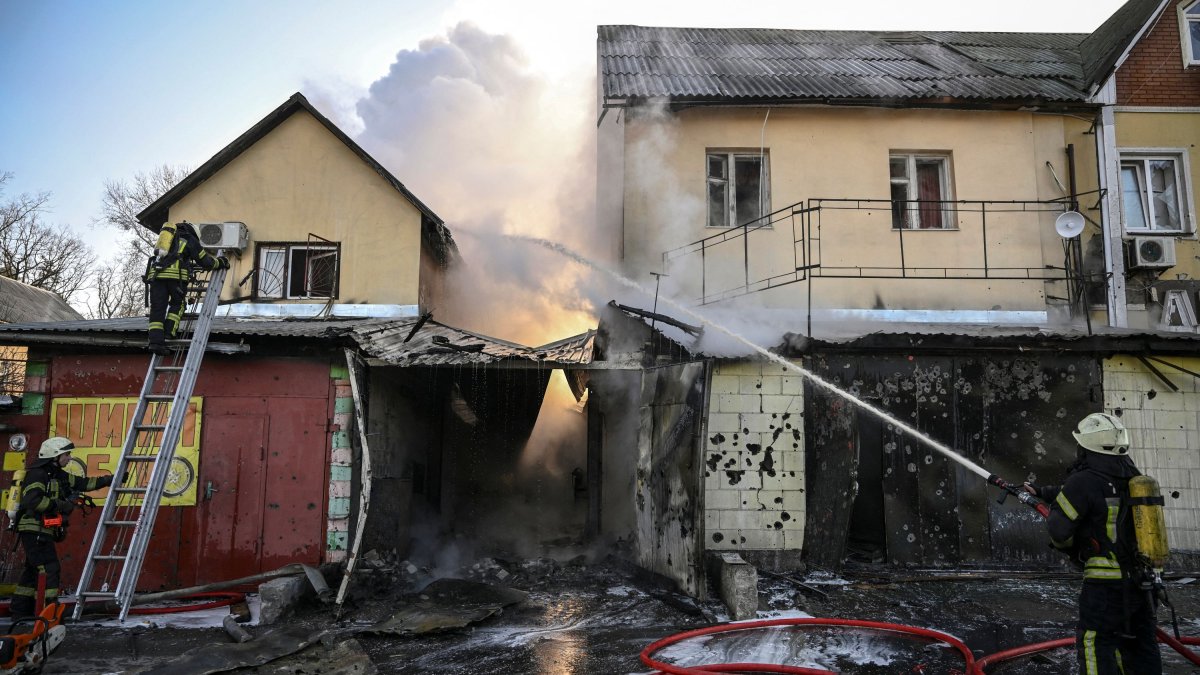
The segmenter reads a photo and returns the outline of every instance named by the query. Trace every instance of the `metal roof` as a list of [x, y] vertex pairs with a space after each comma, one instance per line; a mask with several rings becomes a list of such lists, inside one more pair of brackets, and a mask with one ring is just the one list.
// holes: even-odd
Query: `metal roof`
[[970, 101], [1038, 101], [1072, 103], [1088, 101], [1079, 46], [1085, 34], [1032, 33], [896, 32], [786, 30], [770, 29], [678, 28], [613, 25], [598, 27], [598, 56], [605, 99], [647, 98], [772, 100], [835, 99], [964, 99]]
[[79, 312], [72, 308], [56, 293], [32, 286], [8, 277], [0, 276], [0, 323], [15, 322], [55, 321], [81, 319]]
[[[415, 366], [486, 364], [508, 361], [521, 361], [552, 367], [587, 364], [591, 359], [592, 331], [540, 347], [528, 347], [428, 320], [409, 338], [420, 318], [315, 320], [274, 320], [219, 317], [213, 320], [211, 334], [216, 341], [250, 337], [291, 338], [357, 344], [366, 355], [394, 365]], [[108, 336], [133, 337], [130, 341], [115, 346], [133, 347], [143, 341], [148, 322], [145, 317], [14, 324], [0, 324], [0, 343], [21, 344], [22, 339], [45, 343], [77, 344], [82, 336]]]

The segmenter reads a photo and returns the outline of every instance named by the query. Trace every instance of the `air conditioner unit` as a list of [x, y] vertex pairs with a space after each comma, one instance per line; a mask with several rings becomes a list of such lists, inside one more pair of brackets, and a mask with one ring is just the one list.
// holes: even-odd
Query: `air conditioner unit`
[[1171, 237], [1156, 237], [1144, 236], [1132, 238], [1132, 266], [1138, 268], [1162, 268], [1171, 267], [1176, 264], [1175, 239]]
[[248, 243], [248, 230], [245, 224], [241, 222], [225, 222], [221, 223], [202, 223], [196, 226], [201, 246], [212, 249], [244, 249]]

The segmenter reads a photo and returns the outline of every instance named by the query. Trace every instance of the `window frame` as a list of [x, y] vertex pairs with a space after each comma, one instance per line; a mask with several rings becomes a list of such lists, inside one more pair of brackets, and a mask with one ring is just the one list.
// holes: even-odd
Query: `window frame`
[[[1200, 66], [1200, 45], [1194, 45], [1191, 33], [1191, 23], [1200, 26], [1200, 0], [1187, 4], [1178, 4], [1177, 9], [1183, 63], [1183, 67]], [[1189, 15], [1189, 10], [1193, 10], [1197, 13]]]
[[[1190, 158], [1188, 148], [1168, 148], [1138, 147], [1136, 148], [1118, 148], [1117, 190], [1120, 202], [1120, 216], [1122, 231], [1128, 236], [1169, 236], [1194, 238], [1196, 234], [1196, 227], [1190, 166]], [[1180, 215], [1179, 229], [1164, 229], [1154, 227], [1154, 215], [1146, 185], [1147, 163], [1154, 160], [1168, 160], [1173, 162], [1175, 167], [1176, 197]], [[1143, 212], [1149, 223], [1146, 228], [1129, 228], [1125, 201], [1125, 191], [1122, 184], [1126, 164], [1136, 162], [1143, 164], [1141, 194]]]
[[[267, 253], [282, 251], [284, 260], [284, 274], [280, 282], [282, 287], [279, 295], [263, 295], [260, 273], [255, 273], [252, 292], [255, 299], [273, 301], [296, 300], [315, 300], [324, 301], [340, 298], [340, 277], [342, 264], [341, 243], [323, 241], [316, 243], [289, 241], [264, 241], [255, 243], [255, 271], [263, 269], [263, 258]], [[296, 250], [304, 250], [312, 252], [333, 252], [335, 261], [332, 288], [329, 295], [292, 295], [291, 290], [293, 255]], [[306, 256], [307, 261], [312, 256]]]
[[[888, 156], [889, 203], [894, 204], [895, 200], [892, 194], [892, 187], [899, 185], [906, 185], [906, 226], [897, 226], [895, 220], [896, 211], [894, 205], [890, 208], [892, 215], [892, 231], [958, 231], [956, 211], [953, 207], [954, 197], [952, 174], [953, 170], [952, 152], [944, 151], [913, 151], [891, 150]], [[919, 227], [921, 202], [919, 191], [919, 183], [916, 178], [918, 161], [936, 161], [940, 164], [939, 183], [942, 199], [938, 200], [942, 223], [940, 227], [926, 228]], [[906, 175], [900, 178], [891, 176], [891, 163], [898, 159], [905, 159]]]
[[[752, 159], [760, 161], [759, 184], [759, 202], [760, 214], [754, 222], [756, 227], [771, 227], [770, 223], [760, 221], [771, 212], [770, 167], [770, 153], [768, 148], [755, 149], [706, 148], [704, 163], [705, 187], [705, 224], [706, 228], [727, 229], [741, 227], [742, 223], [737, 223], [736, 181], [730, 178], [738, 159]], [[714, 224], [712, 220], [711, 192], [712, 186], [724, 183], [725, 214], [724, 223]], [[725, 176], [720, 178], [712, 178], [710, 171], [710, 162], [715, 156], [725, 159]]]

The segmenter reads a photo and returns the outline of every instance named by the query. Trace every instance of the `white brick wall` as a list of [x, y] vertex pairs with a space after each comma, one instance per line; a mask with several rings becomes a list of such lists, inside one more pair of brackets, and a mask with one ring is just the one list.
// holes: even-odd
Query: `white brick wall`
[[[1105, 410], [1115, 412], [1119, 410], [1123, 421], [1132, 433], [1131, 455], [1141, 471], [1156, 478], [1166, 498], [1166, 517], [1171, 549], [1200, 551], [1200, 415], [1200, 382], [1194, 377], [1161, 364], [1154, 364], [1180, 391], [1174, 392], [1133, 356], [1116, 356], [1104, 361]], [[1200, 372], [1200, 358], [1167, 357], [1163, 359], [1194, 372]], [[1179, 498], [1171, 498], [1174, 491], [1179, 491]]]
[[[803, 377], [791, 370], [775, 364], [743, 361], [716, 365], [712, 379], [707, 435], [705, 442], [705, 546], [709, 549], [751, 550], [800, 549], [803, 543], [805, 503], [803, 420]], [[770, 470], [763, 469], [768, 452], [771, 459]]]

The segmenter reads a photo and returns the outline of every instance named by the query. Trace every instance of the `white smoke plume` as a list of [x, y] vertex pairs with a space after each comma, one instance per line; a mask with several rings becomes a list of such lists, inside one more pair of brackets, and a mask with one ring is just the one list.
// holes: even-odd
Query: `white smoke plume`
[[437, 320], [526, 344], [539, 345], [595, 326], [593, 303], [581, 291], [580, 272], [553, 254], [525, 244], [509, 242], [496, 235], [516, 233], [567, 242], [584, 252], [594, 247], [594, 76], [583, 75], [555, 82], [533, 69], [512, 37], [490, 34], [465, 21], [441, 36], [422, 41], [417, 49], [400, 51], [386, 76], [373, 83], [356, 108], [363, 128], [358, 141], [444, 219], [457, 240], [465, 262], [449, 281], [450, 298], [433, 312]]

